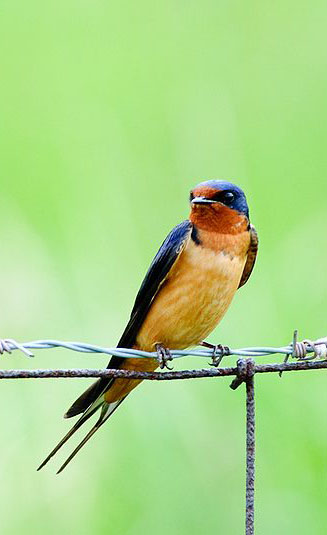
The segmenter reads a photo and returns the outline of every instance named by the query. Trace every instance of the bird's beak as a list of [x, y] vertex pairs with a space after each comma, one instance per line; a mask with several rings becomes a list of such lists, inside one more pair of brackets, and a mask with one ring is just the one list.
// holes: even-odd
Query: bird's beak
[[216, 202], [218, 202], [201, 196], [199, 196], [192, 199], [191, 204], [212, 204]]

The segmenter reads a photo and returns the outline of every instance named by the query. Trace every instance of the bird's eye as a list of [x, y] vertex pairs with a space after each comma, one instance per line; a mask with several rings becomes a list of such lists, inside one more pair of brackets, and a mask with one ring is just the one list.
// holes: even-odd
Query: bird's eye
[[222, 197], [222, 202], [225, 204], [231, 204], [234, 200], [235, 196], [232, 192], [228, 191], [226, 193], [225, 191]]
[[194, 198], [194, 195], [192, 191], [191, 190], [189, 200], [191, 203]]

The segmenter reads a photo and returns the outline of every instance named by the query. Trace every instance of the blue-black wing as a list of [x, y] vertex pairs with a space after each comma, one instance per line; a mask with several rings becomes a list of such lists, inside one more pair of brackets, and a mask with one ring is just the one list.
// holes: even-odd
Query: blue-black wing
[[[179, 256], [191, 232], [192, 226], [190, 221], [186, 220], [174, 228], [166, 238], [153, 260], [142, 283], [139, 291], [136, 297], [129, 321], [117, 346], [122, 347], [131, 348], [135, 343], [137, 335], [150, 308], [152, 302], [166, 278], [170, 270]], [[66, 413], [65, 417], [71, 417], [81, 413], [88, 409], [107, 389], [113, 381], [112, 379], [99, 379], [88, 388], [74, 403]], [[108, 364], [107, 368], [119, 368], [125, 359], [119, 357], [113, 356]]]
[[252, 224], [250, 227], [250, 237], [251, 239], [246, 261], [241, 279], [238, 288], [242, 287], [248, 280], [253, 270], [256, 259], [258, 248], [258, 235], [254, 226]]
[[[191, 231], [192, 225], [190, 221], [186, 220], [174, 228], [166, 238], [153, 260], [142, 283], [135, 300], [130, 319], [118, 344], [118, 347], [133, 347], [138, 333], [152, 302], [182, 250], [185, 243]], [[114, 356], [111, 362], [116, 358]]]

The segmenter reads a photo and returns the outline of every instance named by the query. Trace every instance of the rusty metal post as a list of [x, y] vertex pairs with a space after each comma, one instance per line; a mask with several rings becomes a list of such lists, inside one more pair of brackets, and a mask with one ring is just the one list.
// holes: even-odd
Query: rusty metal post
[[255, 408], [254, 383], [255, 363], [253, 359], [247, 358], [237, 360], [237, 375], [230, 385], [233, 390], [237, 389], [244, 381], [246, 385], [246, 519], [245, 521], [246, 527], [245, 531], [246, 535], [254, 535], [254, 513], [255, 469]]
[[254, 505], [255, 483], [255, 406], [254, 383], [254, 362], [248, 360], [246, 386], [246, 535], [254, 535]]

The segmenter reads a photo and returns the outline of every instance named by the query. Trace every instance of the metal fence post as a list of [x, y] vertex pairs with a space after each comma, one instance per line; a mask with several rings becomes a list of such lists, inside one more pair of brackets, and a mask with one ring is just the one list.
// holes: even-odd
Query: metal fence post
[[254, 383], [254, 363], [252, 359], [248, 361], [246, 385], [246, 535], [254, 535], [254, 504], [255, 482], [255, 406]]
[[246, 517], [245, 522], [246, 526], [245, 531], [245, 535], [254, 535], [254, 508], [255, 474], [255, 407], [254, 384], [255, 363], [253, 359], [239, 359], [237, 363], [237, 376], [230, 385], [233, 390], [239, 387], [244, 381], [246, 385]]

